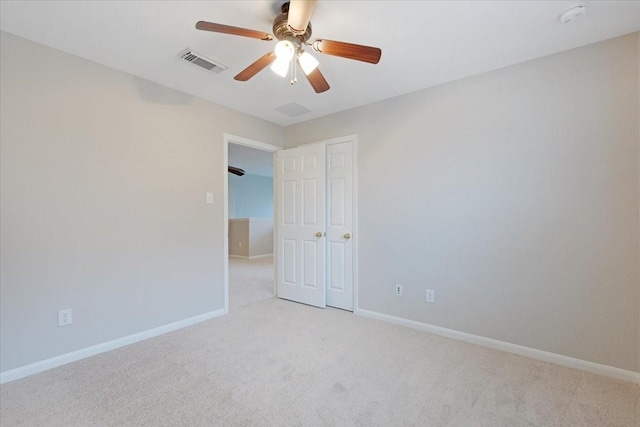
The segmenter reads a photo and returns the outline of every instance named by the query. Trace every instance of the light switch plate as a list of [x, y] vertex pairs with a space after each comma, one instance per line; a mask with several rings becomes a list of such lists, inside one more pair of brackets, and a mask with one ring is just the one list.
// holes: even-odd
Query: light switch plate
[[70, 325], [72, 322], [72, 309], [62, 309], [64, 310], [59, 310], [58, 321], [58, 326], [60, 327]]

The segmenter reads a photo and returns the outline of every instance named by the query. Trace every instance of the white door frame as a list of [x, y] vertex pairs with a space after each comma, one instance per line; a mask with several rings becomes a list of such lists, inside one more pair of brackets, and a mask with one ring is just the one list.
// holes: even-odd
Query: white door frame
[[[230, 143], [249, 147], [274, 153], [284, 148], [282, 147], [273, 145], [226, 133], [224, 133], [223, 152], [223, 194], [224, 242], [224, 250], [223, 248], [224, 260], [223, 272], [224, 278], [224, 313], [228, 315], [229, 309], [229, 245], [228, 241], [229, 237], [228, 196], [228, 146]], [[274, 256], [274, 267], [275, 265], [275, 254]], [[274, 283], [274, 293], [275, 291], [275, 281]], [[275, 210], [274, 212], [274, 221], [275, 219]]]
[[[353, 184], [352, 199], [352, 218], [353, 230], [352, 234], [353, 268], [353, 313], [358, 315], [359, 311], [358, 288], [359, 288], [358, 249], [359, 234], [358, 231], [358, 171], [357, 167], [358, 161], [358, 145], [357, 134], [356, 134], [300, 145], [310, 145], [321, 144], [325, 146], [342, 143], [351, 142], [353, 150], [352, 163]], [[277, 260], [274, 254], [275, 281], [274, 285], [276, 287], [279, 279], [277, 276]], [[276, 174], [274, 171], [274, 197], [277, 201], [277, 196], [276, 192], [280, 191], [276, 185], [275, 178]], [[274, 227], [274, 241], [278, 242], [277, 227]], [[273, 291], [277, 293], [277, 289]], [[274, 212], [276, 207], [274, 205]]]

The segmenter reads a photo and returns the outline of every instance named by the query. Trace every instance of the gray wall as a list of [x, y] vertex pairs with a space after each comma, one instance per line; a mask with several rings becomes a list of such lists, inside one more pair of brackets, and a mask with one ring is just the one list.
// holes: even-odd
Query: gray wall
[[[2, 32], [0, 82], [1, 160], [0, 355], [2, 371], [208, 312], [224, 308], [223, 257], [224, 228], [223, 209], [223, 132], [282, 146], [285, 135], [281, 127], [154, 84]], [[57, 328], [57, 310], [73, 308], [73, 325]], [[205, 192], [214, 192], [214, 205], [205, 205]]]
[[[354, 133], [359, 134], [360, 304], [363, 308], [635, 371], [640, 369], [639, 201], [640, 195], [640, 48], [637, 35], [623, 37], [289, 127], [283, 128], [2, 32], [0, 39], [0, 196], [1, 200], [0, 295], [0, 370], [6, 370], [221, 308], [223, 304], [223, 132], [280, 145], [286, 136], [288, 147]], [[57, 328], [57, 309], [73, 308], [74, 325]], [[436, 289], [436, 304], [424, 303], [424, 288]], [[404, 283], [404, 297], [393, 297], [393, 284]], [[214, 192], [215, 205], [204, 205], [204, 192]]]
[[241, 177], [231, 174], [229, 176], [229, 218], [273, 218], [273, 178], [247, 174]]
[[[355, 133], [359, 138], [359, 299], [361, 308], [634, 371], [639, 371], [639, 160], [639, 63], [638, 34], [633, 34], [285, 128], [287, 147]], [[436, 304], [425, 303], [425, 288], [435, 288]], [[393, 296], [395, 283], [404, 284], [404, 297]]]

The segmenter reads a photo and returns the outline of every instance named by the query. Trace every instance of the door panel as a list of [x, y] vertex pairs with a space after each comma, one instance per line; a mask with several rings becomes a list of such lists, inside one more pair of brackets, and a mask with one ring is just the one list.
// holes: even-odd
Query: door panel
[[327, 201], [328, 205], [327, 214], [327, 275], [327, 305], [347, 310], [353, 310], [353, 240], [351, 236], [353, 232], [353, 176], [353, 149], [351, 141], [327, 146]]
[[316, 241], [309, 241], [307, 240], [303, 242], [303, 286], [314, 289], [318, 287], [317, 278], [317, 271], [316, 264], [318, 245]]
[[276, 196], [277, 266], [277, 289], [279, 297], [324, 308], [326, 304], [325, 275], [325, 145], [317, 144], [279, 151], [276, 156], [276, 184], [280, 190]]
[[296, 182], [294, 181], [283, 182], [283, 189], [282, 193], [283, 201], [283, 206], [289, 207], [283, 211], [283, 220], [284, 224], [289, 225], [295, 225], [296, 191]]
[[283, 268], [283, 282], [288, 285], [295, 285], [296, 281], [296, 262], [297, 260], [296, 241], [292, 239], [283, 239], [283, 253], [282, 262], [284, 263]]
[[328, 272], [329, 278], [328, 277], [329, 287], [332, 290], [345, 291], [345, 269], [344, 260], [345, 244], [341, 242], [330, 242], [329, 249], [328, 262], [330, 269]]
[[329, 182], [329, 205], [330, 209], [329, 216], [329, 225], [334, 226], [345, 226], [345, 177], [330, 179]]
[[[303, 224], [306, 226], [319, 226], [318, 221], [318, 211], [317, 200], [319, 196], [317, 191], [318, 183], [316, 179], [305, 179], [303, 182]], [[320, 226], [323, 231], [324, 227]]]

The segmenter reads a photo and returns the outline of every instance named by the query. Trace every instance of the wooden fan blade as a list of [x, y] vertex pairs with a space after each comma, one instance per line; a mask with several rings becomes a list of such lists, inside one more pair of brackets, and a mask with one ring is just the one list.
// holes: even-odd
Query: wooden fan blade
[[245, 173], [246, 172], [242, 169], [237, 167], [229, 166], [228, 167], [228, 172], [234, 174], [238, 176], [243, 176]]
[[323, 39], [319, 39], [314, 41], [312, 45], [315, 51], [325, 54], [376, 64], [380, 61], [382, 50], [379, 48], [342, 42]]
[[273, 40], [273, 36], [270, 34], [254, 30], [220, 24], [203, 21], [196, 22], [196, 29], [207, 31], [222, 33], [241, 36], [259, 39], [267, 41]]
[[316, 93], [321, 93], [326, 91], [331, 88], [317, 66], [313, 71], [305, 76], [313, 88]]
[[291, 0], [289, 5], [287, 22], [290, 30], [296, 34], [302, 34], [306, 31], [309, 21], [317, 0]]
[[242, 81], [246, 81], [250, 79], [254, 76], [259, 72], [271, 64], [276, 58], [275, 54], [273, 52], [269, 52], [247, 67], [234, 77], [235, 80]]

